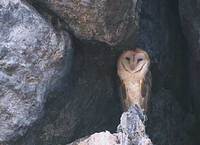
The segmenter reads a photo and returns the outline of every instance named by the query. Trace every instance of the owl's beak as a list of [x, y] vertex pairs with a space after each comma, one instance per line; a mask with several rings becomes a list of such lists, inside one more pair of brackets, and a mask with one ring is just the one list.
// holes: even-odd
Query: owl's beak
[[138, 66], [140, 67], [136, 69], [132, 72], [135, 73], [136, 73], [143, 70], [145, 68], [143, 67], [148, 67], [149, 63], [148, 65], [148, 62], [145, 63], [140, 66]]

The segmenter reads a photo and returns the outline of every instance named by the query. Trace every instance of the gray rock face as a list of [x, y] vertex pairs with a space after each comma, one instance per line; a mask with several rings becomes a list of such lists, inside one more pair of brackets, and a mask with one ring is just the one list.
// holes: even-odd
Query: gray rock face
[[108, 43], [109, 45], [114, 45], [122, 41], [125, 37], [129, 35], [130, 31], [135, 31], [137, 26], [138, 20], [137, 21], [138, 15], [136, 8], [137, 0], [126, 0], [126, 2], [123, 0], [69, 0], [65, 1], [55, 0], [27, 0], [31, 1], [37, 5], [44, 7], [53, 11], [66, 22], [70, 29], [77, 37], [82, 39], [97, 40]]
[[144, 124], [146, 117], [143, 113], [141, 109], [137, 106], [132, 106], [128, 111], [128, 112], [123, 113], [121, 117], [121, 121], [119, 127], [118, 125], [118, 130], [120, 141], [122, 145], [153, 145], [151, 141], [147, 135], [145, 130], [145, 126]]
[[193, 98], [193, 103], [195, 106], [196, 113], [197, 113], [200, 118], [200, 111], [199, 107], [200, 103], [200, 95], [199, 97], [200, 91], [200, 56], [200, 14], [199, 16], [200, 10], [200, 1], [198, 0], [179, 0], [179, 6], [181, 21], [182, 26], [185, 37], [187, 40], [189, 49], [190, 49], [188, 53], [189, 63], [189, 83], [190, 87], [189, 88], [191, 97], [189, 98]]
[[68, 62], [66, 62], [66, 51], [71, 50], [71, 44], [70, 39], [67, 33], [58, 33], [34, 10], [19, 0], [1, 0], [0, 3], [0, 72], [0, 142], [7, 141], [25, 133], [29, 126], [30, 126], [43, 114], [43, 107], [48, 93], [57, 83], [61, 79], [67, 68]]

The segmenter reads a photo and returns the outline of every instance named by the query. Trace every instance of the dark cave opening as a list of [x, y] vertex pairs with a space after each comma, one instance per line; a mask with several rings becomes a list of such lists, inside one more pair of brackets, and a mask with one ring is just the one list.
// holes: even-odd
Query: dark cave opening
[[74, 43], [76, 48], [75, 53], [75, 57], [74, 66], [72, 70], [74, 77], [73, 75], [74, 82], [72, 91], [72, 95], [74, 98], [78, 96], [84, 100], [84, 102], [82, 101], [80, 105], [81, 109], [80, 110], [80, 114], [82, 114], [81, 121], [78, 128], [77, 127], [75, 138], [80, 137], [91, 134], [95, 132], [99, 132], [101, 131], [108, 130], [112, 132], [116, 132], [116, 128], [119, 123], [120, 116], [122, 112], [120, 101], [120, 97], [118, 93], [119, 82], [118, 77], [116, 73], [116, 61], [118, 57], [118, 51], [117, 53], [113, 50], [107, 45], [102, 43], [90, 42], [85, 43], [85, 42], [78, 40]]

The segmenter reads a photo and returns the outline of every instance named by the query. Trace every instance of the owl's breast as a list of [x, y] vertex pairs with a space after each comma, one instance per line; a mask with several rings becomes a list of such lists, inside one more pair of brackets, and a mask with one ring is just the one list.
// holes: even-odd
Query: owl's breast
[[126, 90], [126, 94], [127, 98], [126, 98], [127, 100], [125, 101], [129, 103], [128, 104], [132, 105], [136, 104], [140, 105], [140, 101], [142, 97], [141, 92], [141, 87], [139, 81], [138, 83], [134, 82], [129, 82], [125, 84]]

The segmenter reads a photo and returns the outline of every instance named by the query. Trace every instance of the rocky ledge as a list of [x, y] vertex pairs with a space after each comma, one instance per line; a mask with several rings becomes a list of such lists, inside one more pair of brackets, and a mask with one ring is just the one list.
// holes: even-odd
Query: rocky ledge
[[147, 135], [145, 131], [145, 125], [144, 125], [146, 117], [143, 113], [141, 109], [137, 106], [132, 106], [128, 111], [123, 113], [121, 117], [121, 120], [117, 130], [117, 133], [112, 134], [108, 131], [97, 133], [94, 134], [88, 137], [81, 138], [74, 142], [67, 145], [153, 145], [151, 141]]

